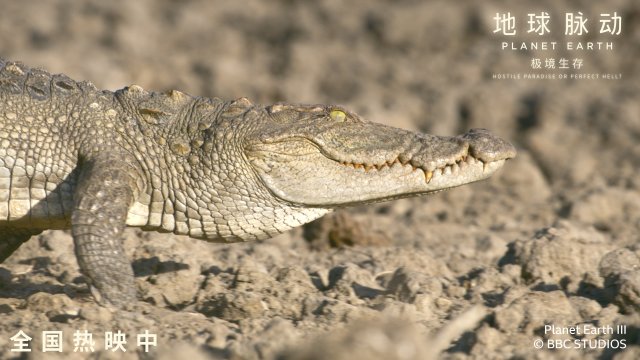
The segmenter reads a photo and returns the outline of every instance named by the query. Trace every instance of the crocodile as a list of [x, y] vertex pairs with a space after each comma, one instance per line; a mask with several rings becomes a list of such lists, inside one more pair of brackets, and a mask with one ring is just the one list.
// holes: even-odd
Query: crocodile
[[255, 104], [246, 98], [228, 100], [192, 96], [179, 91], [150, 92], [135, 84], [113, 92], [99, 89], [89, 82], [77, 82], [66, 76], [0, 59], [0, 263], [29, 239], [47, 229], [71, 229], [77, 261], [96, 301], [106, 307], [124, 308], [137, 301], [133, 269], [123, 250], [122, 233], [127, 226], [188, 236], [212, 242], [235, 242], [268, 238], [318, 218], [337, 208], [427, 194], [488, 178], [516, 153], [513, 145], [483, 129], [473, 129], [459, 136], [436, 136], [369, 122], [341, 106], [277, 103], [270, 105]]

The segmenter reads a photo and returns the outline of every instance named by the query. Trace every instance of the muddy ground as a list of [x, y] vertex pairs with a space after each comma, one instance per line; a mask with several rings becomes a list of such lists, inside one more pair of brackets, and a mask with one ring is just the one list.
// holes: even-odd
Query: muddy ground
[[[370, 120], [441, 135], [455, 135], [473, 127], [485, 127], [517, 144], [519, 155], [489, 180], [432, 196], [372, 205], [341, 211], [318, 222], [265, 241], [240, 244], [212, 244], [178, 236], [127, 230], [126, 248], [132, 260], [144, 310], [134, 313], [109, 312], [95, 304], [79, 272], [68, 232], [52, 231], [33, 238], [0, 267], [0, 358], [14, 357], [12, 338], [20, 329], [33, 338], [28, 358], [86, 358], [88, 353], [74, 352], [73, 333], [77, 330], [93, 333], [95, 358], [349, 359], [504, 358], [640, 358], [640, 146], [640, 3], [636, 0], [597, 2], [528, 1], [516, 4], [497, 1], [245, 1], [95, 1], [0, 1], [0, 56], [114, 90], [133, 83], [154, 90], [178, 89], [191, 94], [229, 99], [246, 96], [261, 104], [278, 101], [343, 104]], [[518, 41], [536, 41], [535, 35], [526, 34], [526, 12], [548, 11], [552, 17], [550, 40], [566, 41], [561, 23], [566, 11], [581, 11], [590, 18], [590, 33], [572, 41], [599, 41], [597, 15], [615, 11], [622, 16], [622, 34], [608, 38], [616, 43], [613, 51], [556, 51], [551, 53], [500, 50], [501, 35], [493, 33], [495, 13], [509, 11], [519, 17]], [[620, 79], [576, 80], [495, 80], [492, 73], [529, 73], [531, 58], [583, 58], [581, 73], [622, 74]], [[63, 353], [42, 353], [42, 330], [63, 330]], [[105, 350], [105, 331], [126, 333], [126, 353]], [[147, 355], [136, 343], [137, 333], [157, 333], [157, 343]], [[600, 334], [553, 334], [544, 327], [600, 329]], [[568, 348], [548, 349], [555, 339]]]

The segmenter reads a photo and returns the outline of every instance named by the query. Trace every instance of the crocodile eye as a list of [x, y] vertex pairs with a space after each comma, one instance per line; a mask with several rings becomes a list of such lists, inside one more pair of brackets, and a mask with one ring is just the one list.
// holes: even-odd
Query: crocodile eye
[[332, 120], [338, 122], [344, 122], [346, 119], [346, 113], [340, 110], [332, 110], [329, 115]]

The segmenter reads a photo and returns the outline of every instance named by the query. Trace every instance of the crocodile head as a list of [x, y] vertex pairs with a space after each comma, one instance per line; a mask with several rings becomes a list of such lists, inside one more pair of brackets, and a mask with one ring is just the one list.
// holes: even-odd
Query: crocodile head
[[245, 145], [245, 154], [258, 177], [267, 189], [278, 198], [286, 202], [311, 207], [337, 207], [431, 193], [484, 179], [490, 176], [503, 165], [506, 160], [515, 157], [516, 151], [512, 145], [483, 129], [474, 129], [460, 136], [448, 137], [423, 134], [365, 121], [356, 115], [338, 107], [276, 104], [265, 109], [267, 119]]

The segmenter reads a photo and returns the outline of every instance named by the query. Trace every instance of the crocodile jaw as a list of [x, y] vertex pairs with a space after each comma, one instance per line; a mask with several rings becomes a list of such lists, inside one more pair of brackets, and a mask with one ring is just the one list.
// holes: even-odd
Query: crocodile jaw
[[273, 144], [264, 144], [250, 147], [247, 152], [247, 157], [264, 185], [278, 198], [287, 202], [306, 206], [327, 207], [336, 207], [387, 200], [431, 193], [485, 179], [490, 176], [504, 164], [506, 158], [489, 161], [481, 161], [465, 151], [458, 161], [432, 170], [414, 166], [409, 162], [403, 163], [397, 159], [393, 162], [375, 166], [366, 166], [356, 163], [342, 162], [327, 156], [320, 146], [313, 142], [303, 138], [294, 138]]

